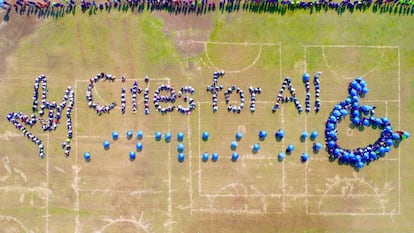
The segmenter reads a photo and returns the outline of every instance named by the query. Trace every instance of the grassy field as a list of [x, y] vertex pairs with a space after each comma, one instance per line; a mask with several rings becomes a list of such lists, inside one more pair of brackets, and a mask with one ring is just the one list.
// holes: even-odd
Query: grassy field
[[[12, 35], [0, 41], [2, 49], [13, 44], [13, 49], [1, 50], [6, 58], [0, 76], [0, 116], [4, 117], [0, 126], [0, 232], [409, 232], [413, 230], [414, 204], [413, 159], [410, 152], [414, 147], [409, 138], [383, 158], [358, 171], [328, 161], [328, 154], [322, 150], [316, 154], [312, 152], [312, 141], [300, 142], [301, 131], [318, 131], [322, 136], [325, 122], [334, 105], [348, 96], [347, 85], [355, 76], [361, 76], [367, 81], [370, 92], [361, 102], [377, 106], [376, 116], [388, 116], [395, 130], [403, 129], [413, 133], [414, 102], [411, 94], [414, 84], [412, 76], [414, 60], [414, 25], [412, 17], [355, 12], [339, 15], [333, 12], [312, 14], [298, 11], [279, 15], [242, 12], [184, 16], [144, 12], [140, 14], [112, 12], [91, 16], [79, 14], [39, 21], [25, 36], [20, 36], [31, 19], [19, 19], [12, 15], [8, 24], [0, 26]], [[47, 157], [41, 161], [34, 145], [23, 137], [5, 118], [9, 111], [30, 114], [34, 79], [41, 73], [48, 77], [48, 100], [60, 100], [67, 86], [75, 87], [76, 101], [73, 114], [74, 132], [72, 155], [66, 159], [59, 145], [67, 135], [63, 124], [55, 132], [45, 133], [37, 126], [30, 130], [45, 142]], [[123, 116], [119, 108], [106, 115], [99, 116], [88, 108], [85, 96], [88, 79], [100, 72], [111, 73], [118, 77], [125, 74], [127, 82], [98, 83], [94, 90], [95, 100], [101, 103], [120, 102], [121, 87], [129, 89], [134, 81], [146, 88], [143, 77], [149, 75], [150, 104], [157, 86], [170, 83], [176, 90], [189, 84], [197, 90], [193, 96], [198, 107], [189, 117], [176, 112], [161, 116], [151, 104], [149, 116], [144, 114], [143, 95], [138, 95], [138, 113], [132, 113], [127, 92], [127, 112]], [[298, 114], [293, 104], [285, 104], [274, 114], [271, 110], [284, 77], [291, 77], [299, 99], [304, 106], [305, 92], [301, 78], [304, 72], [312, 74], [321, 71], [321, 112]], [[235, 85], [246, 93], [245, 109], [239, 114], [227, 112], [223, 92], [218, 93], [219, 111], [213, 114], [211, 95], [205, 88], [212, 83], [212, 72], [223, 69], [227, 72], [218, 82], [226, 88]], [[338, 128], [341, 145], [350, 148], [361, 147], [378, 138], [379, 131], [350, 129], [345, 121]], [[129, 161], [127, 152], [135, 150], [136, 138], [129, 140], [125, 137], [126, 130], [144, 130], [143, 149], [134, 161]], [[245, 133], [236, 150], [240, 155], [238, 162], [231, 162], [230, 144], [239, 130]], [[257, 107], [254, 113], [249, 112], [250, 96], [247, 89], [251, 86], [261, 87], [263, 92], [257, 96]], [[184, 163], [177, 162], [177, 141], [175, 135], [184, 131]], [[288, 144], [294, 144], [297, 149], [282, 162], [277, 161], [277, 154], [285, 149]], [[153, 140], [155, 131], [172, 132], [173, 138], [170, 142]], [[220, 154], [218, 162], [201, 162], [202, 152]], [[287, 131], [284, 140], [276, 141], [272, 135], [279, 129]], [[261, 142], [258, 138], [258, 130], [266, 130], [270, 136]], [[305, 151], [312, 157], [307, 163], [301, 163], [300, 156]], [[111, 131], [118, 131], [122, 137], [117, 141], [112, 141]], [[252, 145], [259, 142], [262, 149], [256, 154], [252, 153]], [[102, 140], [111, 141], [111, 150], [103, 150]], [[203, 141], [200, 136], [204, 130], [210, 133], [209, 141]], [[87, 151], [91, 153], [91, 162], [85, 162], [82, 155]], [[230, 100], [237, 104], [238, 99], [234, 93]], [[19, 25], [13, 24], [13, 20], [21, 20]], [[324, 143], [323, 136], [315, 140]], [[180, 98], [175, 105], [184, 104]]]

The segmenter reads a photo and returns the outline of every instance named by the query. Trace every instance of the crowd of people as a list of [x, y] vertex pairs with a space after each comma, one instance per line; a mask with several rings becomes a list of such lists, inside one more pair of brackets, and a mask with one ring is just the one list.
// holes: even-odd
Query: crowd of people
[[[360, 106], [359, 102], [359, 98], [364, 96], [368, 93], [368, 89], [364, 80], [360, 78], [357, 78], [350, 83], [348, 89], [350, 96], [336, 105], [331, 112], [325, 126], [325, 138], [327, 150], [332, 161], [338, 159], [340, 163], [352, 166], [356, 169], [360, 169], [371, 162], [380, 158], [390, 151], [392, 146], [397, 144], [402, 140], [409, 137], [409, 132], [399, 131], [393, 132], [391, 123], [387, 117], [377, 118], [374, 115], [375, 106]], [[379, 137], [374, 143], [370, 144], [363, 148], [349, 149], [341, 148], [337, 143], [338, 140], [337, 125], [346, 115], [349, 115], [351, 121], [354, 126], [363, 129], [363, 127], [369, 127], [381, 129], [382, 131]]]
[[151, 11], [165, 11], [176, 14], [188, 14], [190, 13], [203, 14], [217, 10], [231, 12], [240, 10], [261, 13], [266, 12], [284, 14], [288, 10], [292, 11], [296, 9], [314, 11], [322, 11], [332, 10], [340, 13], [357, 10], [364, 11], [371, 8], [374, 12], [378, 11], [382, 13], [388, 12], [392, 13], [394, 8], [400, 9], [399, 14], [414, 14], [414, 0], [344, 0], [340, 1], [326, 0], [305, 1], [293, 0], [216, 0], [198, 0], [108, 0], [101, 3], [97, 3], [93, 0], [82, 0], [79, 2], [72, 0], [66, 0], [65, 3], [52, 2], [48, 0], [33, 1], [25, 0], [18, 0], [15, 2], [4, 0], [0, 8], [7, 10], [9, 12], [13, 10], [19, 14], [32, 14], [41, 17], [61, 17], [67, 14], [74, 14], [78, 6], [83, 13], [95, 14], [101, 12], [110, 12], [113, 10], [124, 11], [141, 12], [145, 9]]
[[256, 109], [256, 94], [260, 94], [262, 93], [262, 89], [259, 87], [255, 88], [251, 86], [249, 88], [249, 92], [251, 96], [250, 112], [252, 112], [253, 113]]
[[[74, 105], [74, 90], [69, 86], [65, 91], [64, 95], [60, 104], [53, 102], [47, 102], [47, 96], [48, 92], [47, 85], [47, 79], [45, 75], [40, 75], [35, 79], [33, 95], [32, 111], [33, 113], [29, 116], [20, 112], [16, 113], [12, 112], [7, 115], [7, 119], [30, 140], [34, 143], [39, 146], [39, 155], [42, 159], [45, 156], [42, 141], [36, 137], [23, 126], [23, 124], [30, 126], [31, 127], [40, 121], [43, 131], [53, 131], [60, 125], [60, 121], [63, 109], [67, 106], [66, 114], [67, 138], [62, 144], [62, 148], [65, 149], [65, 155], [69, 157], [71, 148], [70, 143], [73, 136], [73, 132], [71, 115]], [[39, 92], [40, 84], [42, 89], [42, 95], [40, 109], [39, 106]], [[35, 117], [35, 113], [39, 113], [39, 118]], [[46, 119], [42, 118], [47, 111]], [[19, 123], [20, 121], [24, 124]]]
[[223, 85], [217, 85], [218, 81], [218, 78], [223, 77], [225, 73], [222, 69], [221, 71], [215, 71], [213, 74], [213, 81], [212, 85], [207, 86], [206, 90], [212, 94], [212, 106], [213, 112], [217, 112], [218, 110], [218, 101], [217, 96], [219, 91], [223, 90]]
[[141, 94], [142, 92], [142, 88], [138, 87], [138, 82], [136, 81], [134, 81], [133, 85], [130, 89], [132, 96], [132, 112], [135, 113], [136, 113], [137, 109], [137, 94]]
[[[305, 112], [308, 113], [309, 113], [311, 109], [311, 105], [310, 98], [311, 97], [310, 90], [310, 77], [308, 73], [305, 73], [302, 78], [305, 85], [305, 90], [306, 94], [305, 99]], [[319, 112], [321, 104], [320, 101], [320, 82], [319, 78], [321, 74], [321, 72], [317, 72], [314, 77], [313, 83], [315, 87], [315, 105], [314, 110], [316, 113]]]
[[[177, 96], [175, 92], [174, 88], [169, 85], [165, 84], [162, 84], [155, 90], [153, 100], [154, 105], [158, 112], [161, 112], [163, 115], [169, 112], [170, 112], [174, 111], [174, 105], [170, 105], [166, 107], [162, 107], [159, 102], [163, 103], [172, 102], [170, 103], [175, 103]], [[170, 93], [169, 97], [168, 95], [160, 95], [161, 92], [168, 92]]]
[[[44, 158], [45, 157], [44, 146], [42, 141], [27, 130], [25, 126], [19, 122], [19, 120], [23, 123], [30, 126], [30, 127], [36, 124], [36, 120], [32, 121], [27, 121], [27, 119], [32, 118], [20, 112], [14, 113], [16, 112], [12, 112], [7, 115], [7, 120], [13, 124], [20, 132], [22, 132], [25, 137], [30, 140], [36, 145], [39, 147], [39, 154], [40, 158]], [[34, 116], [33, 113], [32, 116]]]
[[193, 98], [188, 98], [186, 94], [188, 94], [192, 95], [195, 93], [195, 89], [193, 87], [189, 86], [183, 86], [185, 87], [181, 87], [179, 93], [178, 91], [178, 96], [179, 98], [183, 97], [183, 101], [186, 103], [188, 100], [189, 107], [183, 107], [182, 105], [178, 105], [177, 107], [177, 111], [185, 115], [190, 115], [192, 111], [196, 109], [196, 104]]

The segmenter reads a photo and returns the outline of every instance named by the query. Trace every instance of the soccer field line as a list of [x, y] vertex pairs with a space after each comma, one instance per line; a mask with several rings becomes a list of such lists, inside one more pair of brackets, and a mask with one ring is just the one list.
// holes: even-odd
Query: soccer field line
[[[308, 173], [307, 175], [308, 169], [308, 164], [310, 163], [305, 162], [304, 174], [305, 196], [306, 194], [305, 201], [305, 212], [307, 215], [309, 207], [309, 202], [307, 198], [308, 192]], [[305, 127], [305, 132], [308, 132], [307, 116], [309, 115], [305, 114], [305, 121], [304, 119]], [[308, 153], [308, 140], [305, 140], [304, 145], [305, 148], [304, 149], [305, 153]]]
[[[327, 58], [325, 52], [325, 47], [322, 47], [322, 54], [323, 60], [327, 68], [333, 73], [337, 76], [342, 78], [345, 79], [353, 79], [356, 77], [346, 77], [341, 75], [337, 72], [330, 66]], [[383, 60], [385, 55], [385, 50], [383, 49], [380, 59], [377, 60], [377, 64], [371, 69], [365, 73], [361, 75], [358, 76], [360, 77], [365, 77], [376, 70], [379, 67]]]
[[345, 194], [347, 195], [341, 194], [307, 194], [300, 193], [296, 194], [286, 194], [284, 195], [279, 193], [261, 194], [234, 194], [212, 193], [201, 193], [197, 196], [204, 198], [214, 198], [218, 197], [227, 198], [236, 198], [240, 197], [251, 198], [249, 197], [256, 198], [283, 198], [284, 196], [290, 198], [304, 198], [308, 197], [315, 198], [338, 198], [343, 199], [352, 198], [373, 197], [386, 197], [386, 195], [382, 194], [379, 195], [375, 194]]
[[396, 216], [401, 214], [398, 212], [375, 212], [365, 213], [347, 212], [310, 212], [306, 214], [309, 215], [314, 215], [333, 216]]
[[[198, 141], [198, 154], [201, 155], [201, 120], [201, 104], [198, 104], [198, 136], [199, 134]], [[201, 161], [199, 158], [198, 163], [198, 172], [197, 170], [198, 176], [198, 193], [202, 193], [201, 184]], [[191, 173], [190, 175], [192, 175]]]
[[[281, 180], [282, 186], [282, 211], [285, 212], [286, 210], [286, 187], [288, 186], [286, 182], [287, 178], [286, 177], [286, 172], [285, 163], [286, 162], [282, 161], [282, 176]], [[285, 128], [284, 108], [284, 106], [283, 105], [281, 108], [281, 122], [282, 128]], [[282, 147], [282, 151], [285, 151], [285, 138], [283, 138], [281, 139]]]
[[[75, 223], [75, 232], [80, 232], [80, 216], [79, 212], [80, 208], [80, 200], [79, 196], [80, 192], [79, 185], [80, 178], [79, 176], [80, 168], [78, 162], [78, 131], [78, 111], [77, 104], [74, 105], [75, 115], [75, 120], [74, 131], [76, 136], [75, 137], [75, 165], [71, 167], [74, 171], [74, 179], [72, 184], [72, 188], [75, 193], [75, 200], [74, 207], [75, 215], [74, 219]], [[75, 83], [75, 102], [78, 102], [78, 80], [76, 80]], [[87, 82], [90, 80], [81, 80]]]
[[[47, 153], [46, 160], [46, 184], [48, 191], [49, 189], [49, 140], [50, 136], [48, 131], [47, 136], [47, 142], [46, 155]], [[46, 221], [45, 232], [48, 233], [49, 225], [49, 192], [47, 192], [46, 195], [46, 217], [45, 215]]]
[[193, 197], [192, 178], [192, 163], [191, 159], [192, 155], [192, 149], [191, 139], [192, 141], [191, 134], [192, 136], [191, 131], [190, 116], [188, 116], [187, 119], [187, 131], [188, 149], [189, 156], [190, 158], [188, 163], [189, 165], [189, 179], [189, 188], [188, 193], [189, 191], [190, 207], [190, 215], [192, 215], [193, 201]]
[[[29, 231], [29, 229], [18, 219], [12, 216], [10, 216], [0, 215], [0, 221], [5, 221], [3, 220], [10, 222], [16, 222], [24, 231], [26, 233], [32, 232], [33, 231]], [[15, 228], [11, 229], [14, 230], [14, 229]]]
[[[262, 46], [260, 46], [259, 49], [258, 53], [256, 57], [252, 63], [248, 65], [241, 69], [237, 70], [226, 70], [226, 73], [238, 73], [243, 72], [249, 69], [255, 65], [260, 58], [261, 56], [262, 50]], [[210, 64], [211, 65], [207, 67], [211, 67], [215, 69], [216, 70], [220, 70], [212, 61], [209, 55], [208, 50], [207, 43], [204, 43], [205, 57], [206, 55], [207, 60]]]
[[232, 214], [251, 215], [255, 215], [274, 214], [281, 214], [285, 213], [281, 211], [270, 212], [257, 209], [256, 210], [240, 209], [225, 209], [207, 208], [196, 208], [191, 211], [196, 212], [200, 212], [214, 214]]

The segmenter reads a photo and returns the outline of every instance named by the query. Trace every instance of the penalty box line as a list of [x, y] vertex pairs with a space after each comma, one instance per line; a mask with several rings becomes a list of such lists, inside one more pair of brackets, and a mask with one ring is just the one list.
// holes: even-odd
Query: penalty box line
[[264, 43], [256, 42], [229, 42], [211, 41], [205, 41], [193, 40], [189, 40], [188, 42], [196, 44], [209, 44], [228, 45], [236, 45], [255, 46], [281, 46], [281, 42], [275, 42], [271, 43], [263, 42]]

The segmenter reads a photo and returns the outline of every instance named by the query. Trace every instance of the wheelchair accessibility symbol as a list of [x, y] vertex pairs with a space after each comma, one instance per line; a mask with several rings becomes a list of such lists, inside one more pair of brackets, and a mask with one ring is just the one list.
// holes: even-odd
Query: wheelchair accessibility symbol
[[[348, 89], [349, 95], [345, 100], [334, 106], [326, 122], [325, 129], [325, 137], [326, 147], [331, 161], [335, 161], [337, 159], [340, 164], [350, 165], [352, 167], [357, 170], [362, 169], [365, 165], [369, 165], [369, 163], [383, 157], [391, 150], [391, 146], [396, 145], [411, 135], [407, 132], [403, 131], [397, 131], [393, 132], [392, 125], [387, 117], [375, 117], [374, 115], [376, 107], [371, 105], [360, 105], [359, 100], [360, 98], [364, 98], [368, 91], [367, 83], [361, 78], [357, 78], [349, 83]], [[351, 122], [356, 128], [369, 127], [381, 130], [380, 135], [376, 141], [362, 148], [349, 149], [343, 148], [337, 144], [338, 139], [337, 126], [348, 114]]]

